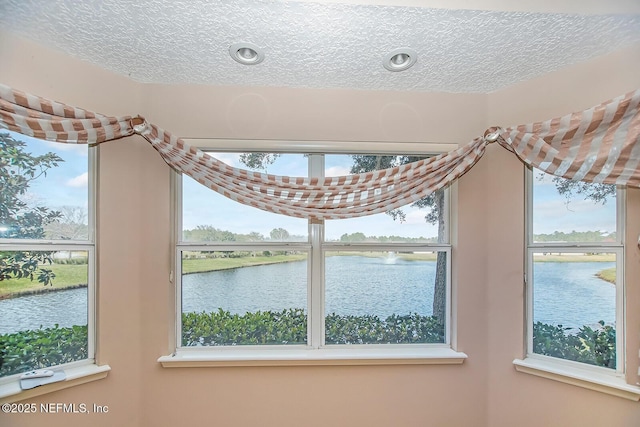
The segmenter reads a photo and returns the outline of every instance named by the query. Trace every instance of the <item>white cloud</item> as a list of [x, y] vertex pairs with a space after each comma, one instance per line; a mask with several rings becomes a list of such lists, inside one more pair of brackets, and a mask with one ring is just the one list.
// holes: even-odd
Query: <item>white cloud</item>
[[405, 207], [403, 209], [406, 213], [406, 224], [413, 224], [422, 225], [426, 223], [425, 217], [429, 212], [427, 209], [421, 210], [415, 208]]
[[341, 166], [334, 166], [326, 169], [325, 174], [325, 176], [330, 177], [342, 176], [349, 175], [350, 173], [350, 168]]
[[600, 230], [615, 231], [616, 216], [615, 215], [615, 206], [612, 204], [602, 205], [589, 201], [580, 200], [571, 202], [568, 206], [563, 200], [556, 200], [544, 202], [537, 204], [534, 215], [534, 233], [552, 233], [556, 231], [570, 232], [574, 230], [577, 231], [589, 231]]
[[88, 184], [88, 172], [87, 174], [86, 172], [82, 174], [72, 178], [66, 181], [65, 185], [69, 187], [78, 188], [86, 187]]
[[33, 139], [38, 141], [48, 147], [55, 152], [72, 152], [78, 155], [85, 156], [85, 158], [88, 154], [88, 148], [87, 144], [80, 144], [66, 143], [54, 142], [45, 140], [41, 140]]
[[240, 158], [240, 153], [212, 153], [210, 152], [206, 154], [219, 160], [230, 166], [238, 168], [238, 167], [242, 167], [239, 158]]

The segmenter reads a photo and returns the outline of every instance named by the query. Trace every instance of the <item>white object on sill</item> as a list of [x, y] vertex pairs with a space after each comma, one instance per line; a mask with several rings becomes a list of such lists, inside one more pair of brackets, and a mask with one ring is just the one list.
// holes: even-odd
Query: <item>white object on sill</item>
[[111, 369], [109, 365], [103, 365], [99, 366], [92, 363], [74, 364], [74, 366], [67, 366], [63, 369], [66, 375], [66, 380], [48, 384], [42, 387], [38, 387], [28, 390], [23, 390], [20, 385], [20, 380], [16, 374], [15, 380], [0, 379], [0, 403], [8, 403], [20, 401], [64, 389], [105, 378]]
[[54, 371], [46, 369], [41, 369], [37, 370], [34, 370], [23, 373], [20, 377], [21, 380], [26, 379], [33, 379], [37, 378], [50, 377], [54, 375]]
[[21, 376], [20, 382], [20, 386], [22, 390], [28, 390], [40, 386], [56, 382], [63, 381], [66, 379], [66, 375], [64, 371], [39, 370], [41, 371], [31, 371], [26, 373]]

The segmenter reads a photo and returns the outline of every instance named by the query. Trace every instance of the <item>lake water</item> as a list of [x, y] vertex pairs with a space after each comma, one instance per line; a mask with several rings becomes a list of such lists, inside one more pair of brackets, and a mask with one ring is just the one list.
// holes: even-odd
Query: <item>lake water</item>
[[603, 319], [607, 324], [615, 324], [616, 289], [614, 285], [597, 278], [595, 274], [604, 269], [615, 267], [615, 262], [568, 262], [564, 263], [546, 262], [535, 262], [534, 267], [534, 279], [536, 284], [533, 298], [534, 308], [534, 320], [550, 324], [561, 324], [565, 326], [575, 328], [585, 325], [592, 325]]
[[[393, 314], [417, 313], [428, 316], [432, 313], [433, 285], [435, 278], [435, 261], [409, 261], [347, 256], [327, 257], [326, 280], [326, 312], [353, 315], [373, 314], [383, 317]], [[288, 308], [306, 308], [306, 288], [307, 262], [292, 262], [221, 271], [186, 275], [183, 280], [183, 311], [210, 312], [221, 308], [236, 313], [261, 310], [282, 310]], [[536, 292], [534, 296], [534, 320], [573, 327], [595, 324], [599, 319], [611, 324], [615, 323], [615, 287], [594, 276], [600, 270], [613, 267], [615, 263], [567, 263], [541, 262], [535, 264]], [[0, 334], [42, 327], [50, 327], [57, 323], [62, 327], [87, 323], [86, 288], [0, 300]]]
[[87, 324], [87, 288], [77, 288], [70, 290], [51, 292], [8, 299], [0, 300], [0, 334], [2, 334], [24, 330], [37, 329], [41, 326], [46, 327], [53, 327], [56, 323], [63, 327]]

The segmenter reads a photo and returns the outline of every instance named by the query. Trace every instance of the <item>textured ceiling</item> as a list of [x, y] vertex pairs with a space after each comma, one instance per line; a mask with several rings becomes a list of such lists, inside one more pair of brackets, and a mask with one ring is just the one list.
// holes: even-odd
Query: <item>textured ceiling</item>
[[[640, 14], [594, 15], [405, 7], [364, 4], [319, 3], [287, 1], [239, 1], [83, 0], [0, 0], [0, 27], [11, 32], [144, 83], [276, 86], [487, 93], [640, 42]], [[399, 47], [410, 47], [419, 53], [416, 65], [405, 72], [390, 72], [381, 67], [385, 53]], [[264, 48], [266, 59], [258, 65], [244, 66], [233, 61], [228, 53], [229, 46], [238, 42], [250, 42]]]

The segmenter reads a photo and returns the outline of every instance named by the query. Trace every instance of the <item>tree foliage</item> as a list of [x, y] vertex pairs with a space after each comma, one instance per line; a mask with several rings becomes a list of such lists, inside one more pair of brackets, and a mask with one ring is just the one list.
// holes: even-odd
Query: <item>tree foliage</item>
[[553, 233], [547, 234], [534, 234], [534, 241], [539, 242], [599, 242], [616, 241], [616, 233], [604, 233], [600, 231], [589, 231], [579, 232], [574, 230], [569, 233], [562, 232], [557, 230]]
[[345, 233], [340, 237], [340, 241], [343, 242], [356, 242], [361, 243], [367, 241], [367, 237], [364, 233], [360, 232], [356, 232], [354, 233]]
[[[248, 312], [244, 314], [233, 314], [221, 309], [214, 312], [190, 312], [182, 314], [182, 345], [187, 346], [256, 345], [285, 344], [303, 344], [307, 342], [307, 316], [304, 310], [299, 308], [280, 311], [268, 311]], [[384, 319], [371, 315], [342, 315], [331, 313], [325, 317], [325, 344], [377, 344], [440, 343], [444, 342], [444, 328], [434, 317], [415, 314], [403, 315], [391, 315]]]
[[[612, 184], [608, 184], [590, 183], [579, 181], [570, 180], [562, 177], [554, 176], [552, 180], [559, 194], [565, 196], [566, 202], [568, 205], [575, 197], [580, 196], [587, 200], [604, 205], [610, 197], [614, 197], [616, 194], [616, 186]], [[538, 179], [544, 179], [545, 175], [541, 175]]]
[[[424, 157], [401, 155], [352, 155], [353, 164], [350, 170], [351, 173], [357, 174], [395, 167], [410, 163], [424, 159]], [[427, 210], [425, 217], [426, 221], [432, 224], [437, 224], [439, 220], [440, 208], [436, 200], [436, 193], [433, 193], [411, 204], [414, 207]], [[405, 221], [406, 215], [401, 208], [386, 212], [395, 220]]]
[[78, 206], [62, 206], [59, 209], [60, 216], [53, 221], [45, 225], [45, 238], [49, 239], [72, 240], [82, 240], [88, 238], [88, 216], [87, 211], [84, 207]]
[[573, 332], [568, 328], [561, 325], [552, 325], [536, 322], [533, 326], [533, 335], [534, 353], [609, 368], [616, 369], [616, 329], [610, 325], [605, 325], [605, 321], [600, 321], [596, 327], [584, 326]]
[[[353, 163], [350, 169], [350, 173], [357, 174], [395, 167], [424, 159], [425, 157], [405, 155], [359, 155], [351, 155]], [[425, 219], [429, 223], [438, 225], [438, 242], [444, 242], [445, 235], [444, 204], [444, 192], [440, 190], [412, 203], [410, 206], [426, 210]], [[446, 254], [440, 251], [437, 256], [436, 276], [435, 280], [433, 310], [436, 319], [443, 325], [446, 315]], [[272, 153], [245, 153], [240, 156], [240, 161], [251, 169], [266, 170], [268, 166], [274, 163], [280, 155]], [[407, 219], [405, 212], [400, 208], [386, 212], [394, 219], [403, 222]], [[363, 236], [345, 235], [340, 239], [359, 238]]]
[[[213, 242], [257, 242], [266, 240], [265, 236], [258, 232], [252, 231], [247, 234], [235, 233], [231, 231], [219, 229], [210, 225], [200, 225], [193, 229], [188, 229], [183, 231], [183, 236], [185, 240], [190, 241]], [[273, 240], [287, 240], [292, 237], [286, 229], [282, 228], [273, 228], [268, 236]]]
[[289, 239], [290, 238], [290, 234], [289, 233], [286, 229], [282, 228], [275, 228], [271, 230], [270, 234], [270, 238], [273, 240], [284, 241]]
[[198, 225], [195, 229], [189, 230], [184, 230], [184, 239], [189, 241], [218, 242], [237, 241], [237, 235], [229, 231], [219, 229], [210, 225]]
[[[49, 169], [56, 167], [65, 160], [53, 153], [36, 156], [26, 151], [26, 143], [16, 140], [6, 133], [0, 133], [0, 237], [4, 238], [27, 239], [41, 239], [45, 237], [45, 227], [60, 218], [61, 213], [42, 206], [33, 206], [27, 202], [28, 189], [32, 183], [40, 177], [44, 177]], [[45, 285], [50, 284], [55, 275], [48, 269], [39, 266], [52, 261], [50, 252], [34, 251], [13, 251], [11, 252], [0, 252], [0, 280], [28, 277], [32, 280], [36, 279]]]
[[[388, 156], [382, 155], [352, 155], [353, 163], [350, 172], [355, 174], [368, 172], [376, 170], [392, 168], [424, 159], [424, 157], [403, 155]], [[426, 210], [425, 218], [426, 222], [438, 225], [438, 242], [445, 242], [445, 232], [444, 204], [445, 200], [444, 192], [440, 190], [414, 202], [409, 206]], [[446, 253], [438, 252], [437, 256], [433, 306], [434, 317], [443, 326], [446, 316], [446, 278], [447, 268]], [[399, 208], [387, 212], [394, 220], [405, 221], [406, 215], [404, 211]]]
[[257, 152], [255, 153], [244, 153], [240, 154], [240, 162], [252, 169], [261, 170], [267, 171], [267, 167], [275, 162], [280, 155], [281, 154], [275, 153], [261, 153]]
[[8, 334], [0, 335], [0, 377], [7, 376], [35, 369], [40, 369], [85, 359], [88, 357], [88, 330], [86, 325], [61, 328], [57, 324], [53, 327], [22, 331]]

